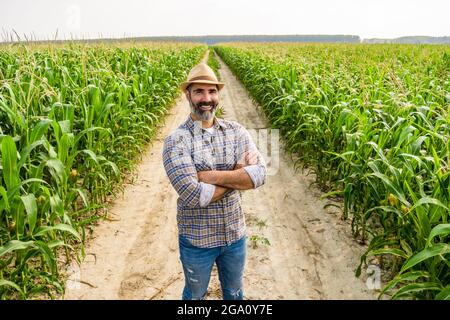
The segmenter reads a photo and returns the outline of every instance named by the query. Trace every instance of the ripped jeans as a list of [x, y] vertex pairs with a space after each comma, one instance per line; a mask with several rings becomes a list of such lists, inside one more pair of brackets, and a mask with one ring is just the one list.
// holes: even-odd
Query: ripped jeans
[[224, 246], [213, 248], [201, 248], [194, 246], [184, 237], [180, 235], [179, 237], [180, 257], [183, 267], [185, 278], [185, 285], [182, 296], [182, 300], [193, 300], [204, 299], [208, 288], [212, 268], [215, 262], [217, 266], [220, 281], [224, 300], [243, 300], [243, 286], [242, 281], [246, 255], [246, 236], [228, 246]]

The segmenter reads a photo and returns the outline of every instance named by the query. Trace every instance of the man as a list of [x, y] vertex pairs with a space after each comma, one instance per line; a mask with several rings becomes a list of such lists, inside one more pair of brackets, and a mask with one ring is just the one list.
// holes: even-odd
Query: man
[[192, 69], [187, 80], [181, 86], [190, 104], [191, 112], [186, 121], [165, 139], [163, 154], [164, 167], [172, 185], [179, 195], [177, 203], [177, 220], [179, 236], [180, 259], [182, 263], [185, 277], [185, 284], [182, 299], [203, 299], [207, 292], [211, 271], [215, 261], [217, 266], [224, 300], [243, 300], [243, 289], [242, 280], [246, 254], [245, 218], [241, 208], [241, 190], [257, 188], [265, 183], [266, 171], [264, 160], [244, 127], [233, 121], [228, 121], [215, 117], [215, 112], [219, 102], [219, 92], [225, 85], [218, 81], [212, 69], [202, 62]]

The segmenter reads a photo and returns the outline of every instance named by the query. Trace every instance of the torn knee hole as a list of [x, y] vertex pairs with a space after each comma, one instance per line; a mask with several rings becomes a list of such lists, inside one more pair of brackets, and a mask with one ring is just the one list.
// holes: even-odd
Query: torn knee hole
[[197, 279], [189, 277], [189, 281], [193, 283], [197, 283], [200, 281]]

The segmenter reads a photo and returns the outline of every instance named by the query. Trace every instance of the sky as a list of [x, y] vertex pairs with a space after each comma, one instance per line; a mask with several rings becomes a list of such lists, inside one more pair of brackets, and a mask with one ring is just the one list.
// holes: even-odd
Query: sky
[[40, 39], [49, 39], [92, 38], [107, 37], [111, 38], [149, 36], [225, 35], [262, 34], [336, 34], [357, 35], [363, 38], [392, 38], [411, 35], [450, 36], [450, 0], [259, 0], [68, 0], [0, 0], [0, 40], [4, 40], [4, 34], [14, 30], [23, 38], [23, 34]]

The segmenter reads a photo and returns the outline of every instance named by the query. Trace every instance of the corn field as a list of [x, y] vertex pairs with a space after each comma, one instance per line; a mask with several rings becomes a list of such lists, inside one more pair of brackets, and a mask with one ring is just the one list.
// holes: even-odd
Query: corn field
[[166, 110], [179, 94], [178, 86], [185, 78], [188, 71], [200, 60], [206, 49], [204, 45], [148, 44], [98, 45], [71, 44], [63, 45], [10, 45], [0, 47], [0, 295], [0, 299], [44, 297], [53, 297], [64, 290], [59, 273], [60, 266], [67, 262], [75, 251], [75, 245], [84, 244], [91, 224], [102, 217], [101, 210], [110, 195], [119, 190], [116, 186], [132, 168], [142, 149], [152, 138]]
[[[236, 44], [216, 45], [215, 50], [228, 65], [263, 109], [273, 128], [280, 129], [287, 151], [296, 156], [296, 165], [313, 171], [318, 185], [331, 206], [339, 208], [344, 219], [350, 219], [353, 235], [367, 248], [355, 273], [358, 277], [370, 261], [375, 261], [383, 269], [385, 284], [378, 296], [396, 299], [450, 299], [450, 225], [449, 220], [450, 200], [450, 47], [433, 45]], [[83, 44], [70, 43], [61, 45], [0, 45], [0, 299], [54, 298], [64, 291], [62, 268], [74, 257], [79, 260], [83, 257], [85, 242], [96, 221], [105, 217], [103, 209], [111, 196], [121, 191], [124, 178], [133, 168], [146, 144], [151, 141], [168, 108], [180, 93], [178, 88], [190, 69], [201, 59], [207, 49], [205, 45], [160, 43]], [[219, 65], [210, 51], [209, 63], [218, 76]]]
[[386, 273], [386, 283], [380, 292], [379, 298], [388, 296], [394, 299], [450, 299], [450, 226], [449, 222], [450, 200], [450, 157], [449, 153], [450, 121], [450, 46], [411, 45], [249, 44], [237, 44], [215, 45], [215, 50], [229, 66], [264, 110], [273, 128], [279, 128], [284, 138], [287, 150], [298, 157], [297, 164], [310, 168], [314, 173], [318, 184], [332, 205], [340, 208], [344, 218], [350, 218], [354, 236], [362, 243], [367, 244], [367, 249], [356, 272], [357, 277], [369, 258], [375, 258]]

